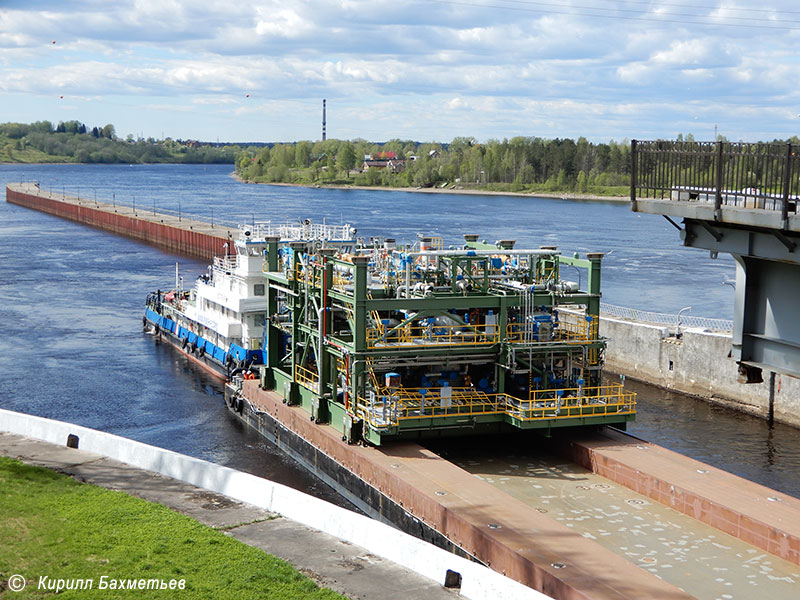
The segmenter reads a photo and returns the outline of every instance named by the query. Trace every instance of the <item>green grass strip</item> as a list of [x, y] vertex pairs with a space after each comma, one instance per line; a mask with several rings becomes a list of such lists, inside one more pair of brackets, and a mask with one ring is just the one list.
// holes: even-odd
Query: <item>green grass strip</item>
[[[55, 590], [38, 590], [40, 576], [47, 576], [51, 582], [59, 580], [93, 580], [92, 590], [63, 590], [58, 595], [59, 599], [166, 598], [292, 600], [330, 600], [344, 598], [333, 591], [319, 587], [284, 561], [165, 507], [118, 492], [78, 482], [69, 477], [44, 468], [34, 467], [6, 457], [0, 457], [0, 599], [42, 598], [55, 595]], [[102, 576], [116, 580], [185, 580], [185, 590], [98, 589]], [[8, 589], [8, 580], [15, 573], [27, 578], [27, 586], [20, 594]]]

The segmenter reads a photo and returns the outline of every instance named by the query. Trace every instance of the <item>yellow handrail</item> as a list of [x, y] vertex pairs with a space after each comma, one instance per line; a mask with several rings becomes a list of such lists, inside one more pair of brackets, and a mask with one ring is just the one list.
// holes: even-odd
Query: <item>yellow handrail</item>
[[557, 341], [571, 343], [580, 343], [587, 342], [597, 339], [597, 320], [586, 321], [584, 317], [579, 317], [574, 320], [571, 318], [559, 319], [557, 326], [550, 329], [541, 328], [541, 324], [534, 329], [534, 323], [508, 323], [506, 330], [506, 341], [513, 343], [524, 342], [544, 342]]
[[317, 373], [300, 365], [295, 365], [294, 380], [300, 385], [314, 392], [318, 392], [319, 384], [319, 378]]
[[371, 349], [382, 347], [415, 346], [428, 344], [447, 345], [487, 345], [497, 343], [500, 339], [495, 325], [439, 325], [435, 324], [421, 325], [413, 325], [409, 323], [385, 333], [379, 329], [371, 328], [367, 330], [367, 347]]
[[508, 414], [525, 421], [556, 418], [569, 418], [613, 414], [634, 414], [636, 409], [636, 393], [626, 392], [621, 384], [610, 384], [604, 386], [534, 390], [530, 392], [527, 400], [508, 396]]
[[522, 421], [531, 421], [549, 419], [572, 419], [595, 416], [634, 414], [636, 409], [636, 393], [626, 392], [621, 384], [611, 384], [606, 386], [533, 390], [527, 400], [506, 394], [489, 394], [471, 387], [432, 387], [428, 388], [376, 387], [376, 399], [370, 403], [362, 397], [358, 398], [357, 415], [375, 427], [387, 427], [406, 422], [437, 417], [503, 414]]

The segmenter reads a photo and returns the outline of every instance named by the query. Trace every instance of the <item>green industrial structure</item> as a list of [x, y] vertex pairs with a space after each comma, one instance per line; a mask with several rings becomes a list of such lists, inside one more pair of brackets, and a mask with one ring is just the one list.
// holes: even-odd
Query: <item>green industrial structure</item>
[[[622, 427], [635, 417], [635, 396], [617, 383], [603, 384], [602, 369], [606, 341], [598, 333], [602, 253], [565, 257], [552, 247], [529, 250], [515, 249], [513, 240], [488, 244], [466, 234], [464, 246], [445, 250], [439, 238], [426, 238], [400, 248], [392, 239], [372, 240], [367, 244], [313, 241], [285, 241], [268, 236], [264, 269], [268, 302], [264, 343], [267, 359], [261, 370], [261, 387], [277, 390], [288, 404], [301, 404], [313, 420], [335, 426], [349, 442], [363, 441], [376, 445], [392, 440], [536, 429], [547, 433], [553, 428], [610, 424]], [[563, 266], [575, 267], [579, 283], [561, 279]]]

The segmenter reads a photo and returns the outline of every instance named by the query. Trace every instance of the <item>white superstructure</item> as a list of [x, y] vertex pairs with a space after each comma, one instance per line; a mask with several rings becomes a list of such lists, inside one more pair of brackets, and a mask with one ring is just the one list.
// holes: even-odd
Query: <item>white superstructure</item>
[[357, 230], [348, 225], [335, 226], [312, 224], [308, 219], [297, 224], [274, 225], [267, 223], [239, 226], [239, 237], [228, 245], [224, 256], [215, 258], [207, 273], [198, 277], [192, 290], [184, 291], [176, 271], [176, 289], [165, 294], [160, 292], [150, 295], [145, 318], [160, 332], [171, 334], [184, 351], [194, 354], [206, 363], [213, 362], [217, 371], [229, 372], [235, 364], [242, 365], [261, 364], [265, 358], [262, 350], [267, 299], [263, 268], [268, 240], [299, 241], [321, 246], [351, 247]]

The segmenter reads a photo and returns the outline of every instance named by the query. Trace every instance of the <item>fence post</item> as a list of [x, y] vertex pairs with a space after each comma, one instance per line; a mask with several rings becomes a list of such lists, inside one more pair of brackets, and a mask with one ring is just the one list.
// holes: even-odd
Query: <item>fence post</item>
[[637, 211], [636, 189], [638, 184], [637, 151], [638, 142], [635, 139], [631, 141], [631, 170], [630, 193], [631, 208], [633, 212]]
[[714, 217], [715, 221], [721, 220], [722, 189], [723, 181], [723, 141], [716, 141], [716, 162], [715, 185], [716, 189], [715, 200], [715, 206]]
[[786, 152], [786, 159], [783, 167], [782, 196], [782, 209], [781, 222], [782, 229], [787, 230], [788, 228], [788, 206], [791, 176], [792, 154], [792, 143], [787, 143]]

